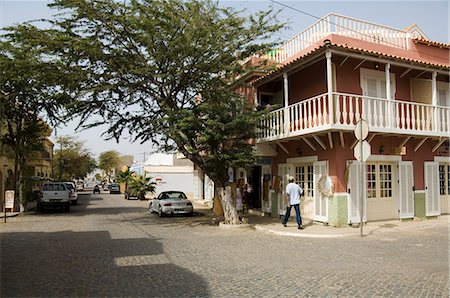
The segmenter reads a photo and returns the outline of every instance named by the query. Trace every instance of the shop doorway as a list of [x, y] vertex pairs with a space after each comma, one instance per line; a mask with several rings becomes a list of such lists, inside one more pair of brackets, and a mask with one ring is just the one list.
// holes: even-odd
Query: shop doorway
[[261, 189], [262, 171], [261, 166], [253, 166], [252, 168], [251, 175], [248, 180], [252, 188], [252, 193], [250, 194], [249, 201], [249, 207], [253, 209], [257, 209], [261, 208], [261, 199], [260, 195], [261, 193]]

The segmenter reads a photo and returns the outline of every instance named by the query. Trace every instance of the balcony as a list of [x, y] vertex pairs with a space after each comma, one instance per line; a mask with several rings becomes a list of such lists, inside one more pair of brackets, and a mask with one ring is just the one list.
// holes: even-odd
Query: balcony
[[387, 133], [403, 135], [430, 137], [447, 137], [450, 133], [450, 107], [434, 106], [419, 103], [370, 97], [359, 95], [334, 92], [330, 103], [327, 93], [278, 109], [269, 113], [262, 122], [262, 128], [259, 133], [258, 142], [267, 142], [307, 135], [313, 133], [335, 130], [346, 131], [353, 131], [358, 120], [363, 119], [368, 122], [370, 133]]
[[327, 36], [333, 34], [345, 36], [402, 49], [409, 49], [409, 39], [422, 36], [417, 31], [411, 32], [369, 22], [332, 13], [330, 13], [287, 41], [279, 48], [268, 53], [263, 57], [281, 63], [283, 63], [290, 59], [303, 50]]

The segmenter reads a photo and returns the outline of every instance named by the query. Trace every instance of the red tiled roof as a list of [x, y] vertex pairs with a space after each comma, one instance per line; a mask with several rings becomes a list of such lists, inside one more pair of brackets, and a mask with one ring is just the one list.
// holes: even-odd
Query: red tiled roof
[[438, 42], [428, 40], [424, 38], [414, 38], [413, 41], [415, 43], [421, 43], [429, 45], [433, 45], [434, 46], [448, 48], [450, 49], [450, 44]]
[[415, 50], [409, 50], [378, 44], [357, 39], [334, 34], [331, 34], [307, 48], [283, 63], [273, 70], [268, 72], [265, 76], [261, 77], [253, 83], [259, 82], [272, 75], [279, 72], [289, 66], [291, 66], [300, 61], [304, 61], [308, 57], [322, 49], [326, 48], [324, 41], [328, 39], [331, 42], [329, 46], [331, 48], [338, 48], [366, 54], [373, 56], [381, 57], [415, 63], [443, 68], [450, 69], [449, 52], [445, 55], [440, 56], [429, 54]]

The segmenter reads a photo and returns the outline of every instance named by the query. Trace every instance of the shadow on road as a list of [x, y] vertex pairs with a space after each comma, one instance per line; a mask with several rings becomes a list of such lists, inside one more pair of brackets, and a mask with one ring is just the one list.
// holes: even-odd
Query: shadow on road
[[40, 232], [8, 233], [1, 234], [1, 250], [0, 254], [1, 264], [1, 297], [33, 297], [94, 296], [121, 297], [125, 296], [192, 297], [204, 297], [209, 296], [208, 284], [201, 277], [184, 268], [175, 265], [165, 256], [162, 244], [155, 239], [142, 238], [136, 239], [111, 239], [109, 232], [104, 231], [96, 232], [82, 232], [62, 231], [64, 232], [44, 233]]

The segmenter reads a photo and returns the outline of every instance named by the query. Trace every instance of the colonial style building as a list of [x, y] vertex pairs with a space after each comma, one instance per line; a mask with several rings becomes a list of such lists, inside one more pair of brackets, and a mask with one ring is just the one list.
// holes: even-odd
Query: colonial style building
[[[259, 74], [252, 82], [253, 90], [252, 99], [257, 105], [272, 110], [264, 121], [265, 128], [261, 130], [256, 144], [261, 156], [261, 164], [254, 167], [251, 174], [255, 190], [260, 193], [260, 204], [263, 210], [284, 213], [284, 188], [287, 176], [291, 174], [306, 192], [301, 209], [304, 217], [314, 221], [340, 226], [359, 222], [362, 209], [364, 221], [434, 217], [450, 212], [450, 177], [449, 138], [450, 132], [449, 45], [429, 40], [417, 25], [401, 30], [331, 13], [289, 40], [279, 49], [262, 58], [273, 60], [277, 64], [274, 69]], [[369, 129], [362, 150], [363, 167], [354, 156], [362, 153], [354, 131], [359, 121], [364, 121], [363, 130]], [[325, 192], [319, 181], [330, 177], [333, 184], [333, 194]], [[265, 183], [270, 185], [272, 200], [263, 195]]]

